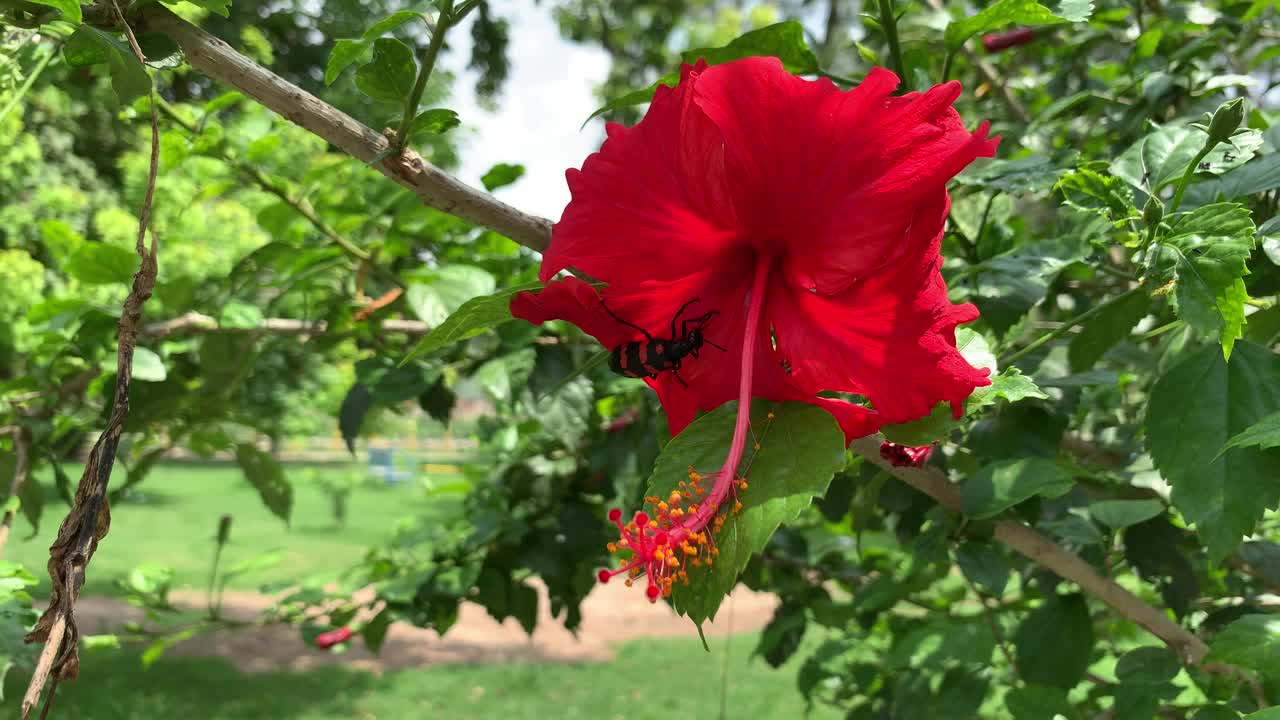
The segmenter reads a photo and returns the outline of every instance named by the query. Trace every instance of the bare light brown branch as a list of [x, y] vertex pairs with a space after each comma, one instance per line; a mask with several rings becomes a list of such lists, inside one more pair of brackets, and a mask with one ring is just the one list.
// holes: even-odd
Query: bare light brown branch
[[[995, 538], [1038, 564], [1079, 585], [1086, 591], [1104, 602], [1121, 615], [1147, 630], [1167, 644], [1186, 663], [1199, 666], [1208, 652], [1208, 645], [1169, 618], [1165, 612], [1145, 602], [1110, 579], [1102, 576], [1088, 563], [1063, 548], [1036, 530], [1013, 520], [1004, 519], [996, 521]], [[939, 471], [933, 468], [896, 467], [879, 455], [880, 436], [855, 439], [850, 448], [909, 485], [926, 494], [951, 511], [960, 513], [962, 506], [959, 490]]]
[[[193, 67], [209, 76], [249, 95], [267, 107], [361, 161], [369, 162], [384, 154], [390, 146], [386, 137], [239, 53], [221, 40], [180, 18], [160, 4], [150, 4], [142, 13], [142, 24], [146, 30], [164, 33], [178, 44]], [[494, 198], [489, 194], [469, 186], [433, 165], [410, 149], [401, 154], [390, 154], [372, 165], [379, 172], [412, 191], [428, 206], [492, 229], [531, 249], [545, 251], [550, 239], [551, 221], [523, 212]]]
[[[310, 321], [286, 318], [266, 318], [257, 327], [245, 327], [223, 326], [213, 317], [196, 312], [189, 312], [173, 319], [149, 323], [140, 328], [140, 334], [152, 337], [163, 337], [174, 334], [193, 333], [248, 333], [290, 335], [318, 335], [326, 332], [327, 324], [322, 321]], [[380, 322], [379, 327], [385, 331], [416, 335], [425, 334], [430, 328], [425, 322], [402, 319], [388, 319]]]

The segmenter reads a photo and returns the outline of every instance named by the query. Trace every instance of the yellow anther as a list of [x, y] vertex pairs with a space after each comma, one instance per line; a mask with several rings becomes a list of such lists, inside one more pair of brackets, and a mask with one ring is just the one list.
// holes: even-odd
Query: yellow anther
[[607, 544], [607, 548], [610, 553], [616, 552], [618, 548], [617, 544], [614, 542], [610, 542]]
[[659, 560], [663, 559], [664, 555], [664, 551], [660, 549], [654, 551], [654, 557]]
[[775, 418], [775, 414], [772, 411], [767, 414], [767, 419], [771, 420]]
[[671, 567], [679, 567], [679, 562], [677, 558], [673, 555], [672, 555], [667, 558], [667, 565]]
[[632, 587], [633, 585], [633, 579], [629, 577], [624, 580], [625, 587]]
[[660, 511], [665, 512], [669, 510], [669, 505], [665, 502], [658, 502], [656, 506]]

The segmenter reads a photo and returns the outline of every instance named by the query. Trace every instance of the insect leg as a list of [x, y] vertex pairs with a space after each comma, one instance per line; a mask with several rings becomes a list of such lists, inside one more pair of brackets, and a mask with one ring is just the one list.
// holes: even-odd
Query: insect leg
[[603, 297], [600, 300], [602, 306], [608, 314], [620, 323], [640, 331], [648, 341], [652, 341], [653, 339], [649, 332], [642, 328], [620, 317], [607, 307]]
[[[695, 297], [682, 305], [672, 319], [671, 324], [671, 338], [675, 339], [682, 336], [684, 335], [676, 336], [676, 321], [685, 310], [691, 305], [699, 301], [701, 298]], [[684, 325], [682, 325], [682, 332], [684, 329]]]

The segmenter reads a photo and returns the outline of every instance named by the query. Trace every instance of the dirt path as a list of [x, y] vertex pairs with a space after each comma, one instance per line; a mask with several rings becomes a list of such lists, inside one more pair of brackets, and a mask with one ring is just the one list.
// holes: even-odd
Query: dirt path
[[[380, 654], [374, 656], [357, 640], [348, 652], [336, 655], [304, 645], [296, 627], [274, 626], [207, 633], [175, 645], [167, 653], [176, 656], [222, 656], [244, 671], [303, 670], [332, 663], [378, 671], [450, 663], [557, 662], [591, 662], [612, 660], [614, 644], [642, 637], [696, 637], [697, 631], [689, 620], [679, 617], [664, 603], [649, 605], [638, 588], [626, 588], [621, 582], [597, 587], [582, 605], [583, 620], [577, 638], [551, 618], [545, 592], [539, 585], [540, 621], [531, 639], [513, 618], [499, 624], [480, 606], [464, 602], [457, 624], [444, 636], [401, 623], [392, 625]], [[740, 586], [723, 604], [716, 622], [705, 625], [708, 637], [757, 630], [768, 622], [778, 601], [772, 596], [753, 592]], [[143, 612], [115, 598], [87, 597], [80, 599], [78, 613], [83, 634], [111, 633], [126, 621], [143, 621]], [[271, 597], [249, 592], [228, 592], [223, 607], [228, 618], [253, 621], [273, 602]], [[178, 606], [196, 608], [204, 606], [200, 593], [176, 592], [171, 596]]]

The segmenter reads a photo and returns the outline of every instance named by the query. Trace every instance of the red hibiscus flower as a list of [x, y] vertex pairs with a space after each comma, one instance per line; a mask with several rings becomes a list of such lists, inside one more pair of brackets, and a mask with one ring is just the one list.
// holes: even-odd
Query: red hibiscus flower
[[[540, 272], [544, 283], [571, 267], [607, 284], [602, 292], [574, 276], [552, 282], [543, 291], [518, 295], [510, 305], [514, 315], [535, 323], [564, 318], [611, 348], [652, 337], [645, 349], [658, 349], [697, 330], [705, 341], [697, 356], [683, 355], [678, 370], [638, 354], [620, 358], [626, 369], [646, 375], [658, 394], [674, 436], [701, 412], [738, 398], [741, 408], [729, 454], [720, 472], [691, 478], [689, 497], [658, 499], [668, 510], [622, 522], [620, 510], [610, 513], [635, 560], [618, 572], [648, 573], [650, 600], [667, 593], [683, 552], [712, 561], [715, 546], [705, 529], [742, 479], [735, 475], [746, 441], [750, 398], [808, 401], [832, 413], [849, 439], [927, 415], [938, 402], [949, 402], [957, 414], [975, 387], [988, 384], [988, 370], [971, 367], [955, 348], [955, 326], [977, 319], [976, 307], [949, 303], [939, 252], [949, 200], [944, 184], [977, 157], [992, 157], [998, 141], [988, 138], [986, 122], [969, 133], [951, 105], [962, 90], [956, 81], [895, 98], [898, 77], [877, 67], [853, 90], [842, 91], [828, 80], [807, 81], [786, 73], [777, 58], [749, 58], [717, 66], [685, 65], [676, 88], [660, 87], [644, 119], [631, 129], [610, 123], [602, 149], [567, 175], [573, 198], [556, 226]], [[711, 490], [698, 490], [701, 479], [714, 480]]]

